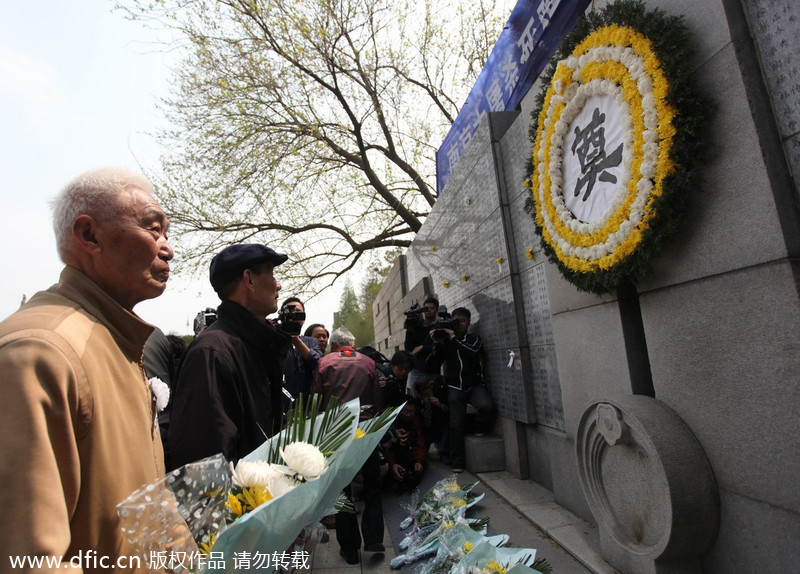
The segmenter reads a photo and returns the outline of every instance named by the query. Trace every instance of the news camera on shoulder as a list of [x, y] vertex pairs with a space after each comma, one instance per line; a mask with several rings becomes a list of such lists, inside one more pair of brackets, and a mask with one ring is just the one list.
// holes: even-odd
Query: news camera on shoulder
[[431, 338], [435, 341], [447, 338], [449, 335], [447, 331], [454, 331], [459, 324], [460, 320], [449, 313], [446, 306], [440, 305], [436, 320], [428, 327], [431, 331]]
[[300, 310], [301, 306], [293, 303], [285, 304], [280, 311], [278, 317], [278, 327], [285, 333], [291, 335], [299, 335], [306, 317], [306, 313]]
[[437, 313], [439, 310], [439, 302], [434, 296], [428, 296], [421, 306], [415, 302], [408, 311], [405, 312], [406, 318], [404, 325], [405, 329], [411, 331], [423, 331], [427, 332], [427, 328], [436, 320]]
[[407, 312], [403, 312], [406, 317], [403, 325], [405, 329], [417, 329], [423, 327], [423, 316], [426, 310], [425, 307], [419, 305], [419, 303], [414, 303]]

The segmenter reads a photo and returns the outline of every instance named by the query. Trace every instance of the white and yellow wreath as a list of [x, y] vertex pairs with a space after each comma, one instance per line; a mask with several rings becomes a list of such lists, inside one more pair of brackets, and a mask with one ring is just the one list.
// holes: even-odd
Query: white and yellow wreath
[[[653, 41], [633, 26], [601, 21], [613, 19], [620, 6], [629, 14], [632, 8], [650, 23], [640, 2], [623, 0], [608, 8], [580, 39], [568, 55], [557, 60], [537, 113], [530, 179], [526, 183], [531, 189], [535, 225], [542, 238], [549, 257], [558, 264], [565, 276], [583, 290], [598, 292], [612, 291], [623, 278], [638, 279], [644, 269], [640, 257], [651, 258], [647, 247], [669, 178], [679, 169], [686, 170], [674, 161], [678, 120], [682, 112], [670, 103], [672, 85]], [[657, 13], [654, 18], [664, 20], [663, 14]]]

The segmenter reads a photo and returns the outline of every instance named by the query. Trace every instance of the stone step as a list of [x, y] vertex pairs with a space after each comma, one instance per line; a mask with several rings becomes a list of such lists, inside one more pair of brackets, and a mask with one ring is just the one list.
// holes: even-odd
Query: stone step
[[499, 471], [505, 470], [505, 449], [502, 437], [496, 435], [488, 434], [483, 436], [467, 435], [465, 438], [465, 451], [466, 467], [471, 473]]

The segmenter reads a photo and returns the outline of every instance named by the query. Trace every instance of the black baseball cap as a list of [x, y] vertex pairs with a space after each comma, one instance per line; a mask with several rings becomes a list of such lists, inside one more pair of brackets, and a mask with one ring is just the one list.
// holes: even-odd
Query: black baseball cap
[[210, 266], [210, 282], [215, 291], [219, 292], [222, 287], [238, 276], [246, 269], [260, 263], [271, 262], [275, 265], [279, 265], [287, 261], [288, 256], [277, 252], [265, 245], [259, 244], [235, 244], [225, 248], [213, 257]]

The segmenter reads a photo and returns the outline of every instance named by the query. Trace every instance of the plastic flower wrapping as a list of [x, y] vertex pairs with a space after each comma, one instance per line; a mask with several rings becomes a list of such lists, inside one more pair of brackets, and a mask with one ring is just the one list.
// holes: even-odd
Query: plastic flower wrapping
[[401, 407], [389, 410], [359, 424], [360, 405], [357, 399], [343, 405], [332, 403], [325, 412], [319, 412], [319, 401], [314, 399], [306, 412], [302, 405], [288, 416], [286, 428], [232, 467], [221, 454], [186, 465], [137, 490], [117, 507], [123, 532], [152, 572], [180, 572], [213, 570], [233, 573], [247, 559], [246, 569], [268, 573], [275, 570], [276, 560], [253, 559], [285, 554], [300, 534], [313, 528], [324, 515], [331, 512], [342, 490], [354, 477], [396, 417]]
[[514, 572], [541, 572], [534, 569], [536, 550], [532, 549], [507, 547], [497, 547], [485, 540], [476, 545], [450, 570], [451, 574], [506, 574], [515, 568]]
[[397, 569], [419, 560], [426, 559], [417, 570], [418, 574], [547, 574], [553, 570], [545, 560], [536, 560], [536, 549], [506, 547], [510, 538], [507, 534], [488, 535], [488, 519], [466, 518], [466, 511], [482, 499], [484, 495], [472, 492], [478, 482], [462, 486], [456, 482], [455, 475], [438, 482], [415, 502], [411, 505], [408, 516], [400, 524], [401, 531], [408, 529], [408, 533], [398, 546], [406, 552], [391, 560], [391, 567]]
[[463, 518], [459, 518], [441, 532], [440, 540], [435, 557], [429, 561], [419, 570], [419, 574], [447, 574], [476, 546], [485, 541], [494, 546], [503, 546], [508, 542], [509, 536], [505, 534], [493, 536], [486, 536], [486, 528], [480, 531], [476, 530], [473, 525]]
[[412, 503], [409, 516], [400, 523], [401, 530], [409, 530], [407, 534], [399, 543], [399, 548], [404, 552], [393, 559], [390, 564], [392, 568], [399, 568], [437, 553], [442, 534], [457, 522], [468, 524], [474, 530], [485, 533], [488, 520], [473, 520], [464, 518], [466, 510], [481, 500], [484, 494], [476, 495], [471, 492], [478, 483], [462, 487], [457, 484], [453, 476], [439, 481], [415, 503]]
[[476, 495], [471, 492], [478, 483], [478, 481], [470, 485], [460, 486], [453, 475], [439, 481], [424, 494], [416, 503], [412, 503], [409, 515], [401, 522], [400, 527], [403, 531], [413, 524], [416, 530], [431, 525], [448, 516], [455, 510], [462, 507], [469, 508], [482, 499], [483, 495]]

